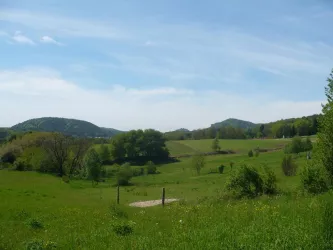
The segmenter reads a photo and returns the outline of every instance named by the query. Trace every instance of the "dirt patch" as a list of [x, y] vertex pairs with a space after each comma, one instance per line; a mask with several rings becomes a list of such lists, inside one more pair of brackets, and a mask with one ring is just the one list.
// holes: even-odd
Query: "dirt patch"
[[[163, 204], [162, 203], [161, 199], [157, 200], [142, 201], [136, 202], [129, 204], [129, 206], [136, 207], [149, 207], [159, 205]], [[176, 202], [174, 201], [179, 201], [179, 199], [165, 199], [165, 204], [167, 203]]]

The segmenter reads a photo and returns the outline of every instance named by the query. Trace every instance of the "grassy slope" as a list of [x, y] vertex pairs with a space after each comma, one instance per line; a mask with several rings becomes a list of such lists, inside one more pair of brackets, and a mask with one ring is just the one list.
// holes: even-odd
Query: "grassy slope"
[[[127, 214], [129, 218], [124, 218], [118, 213], [112, 212], [109, 207], [115, 199], [116, 189], [112, 186], [116, 180], [111, 179], [106, 183], [100, 184], [98, 188], [92, 188], [89, 181], [72, 181], [67, 185], [57, 178], [32, 172], [20, 172], [0, 171], [0, 249], [20, 249], [27, 240], [38, 239], [55, 241], [61, 249], [185, 249], [233, 249], [237, 248], [256, 249], [320, 249], [322, 224], [321, 223], [324, 200], [333, 200], [329, 194], [315, 197], [291, 196], [279, 196], [251, 201], [221, 201], [217, 202], [216, 198], [222, 190], [231, 171], [229, 166], [223, 175], [208, 173], [222, 163], [227, 165], [234, 160], [236, 168], [245, 162], [257, 166], [264, 163], [274, 169], [278, 178], [278, 186], [284, 191], [296, 191], [299, 185], [299, 176], [285, 178], [280, 171], [281, 151], [262, 154], [257, 158], [249, 158], [243, 155], [211, 156], [207, 158], [207, 165], [200, 176], [194, 175], [189, 164], [190, 159], [185, 159], [180, 162], [158, 167], [162, 174], [132, 178], [135, 186], [121, 188], [121, 204], [119, 209]], [[167, 198], [183, 198], [186, 204], [172, 204], [163, 209], [159, 207], [142, 209], [127, 207], [128, 203], [140, 200], [159, 199], [162, 187], [166, 188]], [[135, 222], [134, 233], [127, 237], [117, 236], [111, 229], [114, 222], [131, 220]], [[259, 146], [263, 148], [276, 145], [267, 141], [249, 141], [237, 142], [233, 141], [235, 146], [247, 152], [247, 147]], [[43, 223], [44, 229], [33, 229], [25, 223], [31, 218], [36, 218]], [[304, 157], [297, 159], [298, 165], [303, 166], [306, 161]], [[212, 199], [216, 202], [201, 202], [206, 199]]]
[[[274, 139], [268, 139], [264, 140], [220, 140], [220, 145], [222, 150], [233, 150], [239, 153], [247, 153], [251, 149], [258, 147], [262, 149], [269, 149], [278, 148], [282, 147], [287, 144], [290, 140], [286, 139], [282, 140], [282, 139], [278, 140]], [[208, 139], [204, 140], [192, 140], [172, 141], [168, 141], [166, 144], [170, 151], [171, 155], [175, 156], [183, 154], [190, 154], [196, 151], [207, 152], [211, 152], [212, 139]]]

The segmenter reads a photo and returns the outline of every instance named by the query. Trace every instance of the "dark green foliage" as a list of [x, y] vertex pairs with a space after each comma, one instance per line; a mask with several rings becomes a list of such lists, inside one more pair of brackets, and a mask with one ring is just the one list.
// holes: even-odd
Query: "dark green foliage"
[[239, 198], [243, 197], [247, 197], [252, 198], [264, 194], [274, 194], [277, 192], [276, 181], [276, 177], [273, 171], [266, 166], [263, 167], [263, 172], [258, 171], [256, 168], [245, 165], [243, 165], [236, 171], [232, 174], [228, 181], [226, 186], [227, 190], [231, 191], [235, 197]]
[[157, 172], [157, 168], [155, 164], [151, 161], [148, 161], [146, 164], [146, 168], [148, 176], [150, 174], [156, 174]]
[[201, 170], [205, 165], [206, 164], [205, 160], [205, 156], [202, 154], [198, 153], [193, 156], [192, 157], [192, 167], [196, 172], [199, 175], [201, 171]]
[[6, 163], [8, 163], [13, 164], [16, 160], [16, 156], [13, 152], [9, 151], [7, 152], [3, 155], [1, 157], [1, 162]]
[[264, 165], [263, 168], [263, 172], [262, 176], [263, 182], [263, 189], [265, 194], [272, 195], [277, 193], [277, 183], [276, 185], [277, 180], [276, 176], [273, 170], [268, 167], [269, 166]]
[[126, 236], [132, 234], [134, 230], [133, 231], [133, 226], [128, 222], [117, 222], [113, 224], [113, 230], [117, 235], [122, 236]]
[[102, 163], [98, 153], [97, 153], [95, 149], [90, 149], [87, 154], [85, 160], [85, 168], [87, 169], [88, 179], [92, 180], [93, 184], [97, 184], [100, 181], [102, 168]]
[[320, 127], [320, 131], [318, 135], [318, 147], [319, 151], [318, 152], [320, 156], [321, 161], [328, 174], [331, 184], [333, 183], [333, 68], [331, 73], [327, 80], [329, 85], [325, 88], [325, 92], [327, 99], [327, 103], [323, 107], [322, 111], [323, 115], [319, 121]]
[[110, 160], [111, 153], [109, 148], [108, 145], [102, 144], [101, 143], [99, 150], [99, 152], [100, 158], [103, 164], [107, 164]]
[[316, 194], [324, 192], [328, 190], [328, 186], [326, 181], [325, 176], [321, 168], [311, 162], [311, 163], [307, 164], [301, 173], [301, 180], [302, 186], [307, 192], [311, 193]]
[[22, 160], [18, 159], [20, 160], [15, 161], [15, 163], [13, 165], [13, 169], [17, 171], [30, 171], [32, 170], [32, 166], [28, 163], [26, 161]]
[[29, 220], [28, 218], [27, 225], [29, 226], [33, 229], [42, 229], [44, 227], [42, 222], [39, 220], [35, 218], [30, 218]]
[[253, 157], [254, 155], [253, 151], [251, 149], [248, 153], [249, 158], [250, 157]]
[[111, 154], [114, 160], [119, 161], [134, 161], [138, 162], [140, 159], [155, 160], [161, 161], [169, 159], [169, 152], [165, 144], [166, 139], [164, 138], [163, 134], [155, 130], [148, 129], [146, 130], [135, 130], [125, 133], [119, 135], [112, 139], [112, 149]]
[[259, 173], [255, 168], [247, 166], [248, 165], [243, 165], [236, 171], [237, 172], [232, 174], [227, 183], [227, 190], [231, 191], [235, 196], [239, 198], [242, 197], [254, 197], [259, 195], [263, 193], [263, 181]]
[[130, 184], [130, 181], [133, 175], [133, 172], [131, 168], [130, 164], [126, 163], [121, 166], [120, 166], [119, 170], [116, 175], [117, 184], [120, 186], [126, 186]]
[[310, 138], [306, 138], [306, 140], [302, 140], [302, 138], [298, 136], [297, 136], [293, 138], [291, 143], [287, 144], [285, 147], [285, 153], [288, 154], [298, 154], [302, 152], [304, 152], [311, 151], [313, 148]]
[[292, 157], [292, 155], [288, 155], [284, 156], [281, 166], [284, 174], [286, 176], [295, 176], [296, 174], [297, 169], [297, 165], [294, 161]]
[[106, 137], [108, 138], [122, 132], [114, 129], [101, 128], [89, 122], [73, 119], [60, 118], [50, 117], [45, 117], [43, 118], [31, 119], [13, 126], [11, 129], [15, 131], [28, 131], [51, 132], [57, 132], [62, 133], [68, 135], [82, 137]]
[[219, 173], [222, 174], [223, 174], [225, 167], [224, 165], [220, 165], [218, 168]]

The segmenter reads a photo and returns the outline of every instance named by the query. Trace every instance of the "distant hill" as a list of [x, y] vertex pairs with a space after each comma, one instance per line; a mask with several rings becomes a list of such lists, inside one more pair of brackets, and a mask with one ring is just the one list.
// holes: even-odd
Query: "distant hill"
[[80, 120], [63, 118], [47, 117], [31, 119], [21, 123], [14, 125], [11, 129], [15, 131], [23, 132], [28, 131], [51, 132], [59, 132], [68, 135], [80, 137], [110, 137], [123, 132], [118, 130], [110, 128], [102, 128], [95, 125], [89, 122]]
[[175, 132], [189, 132], [191, 131], [185, 128], [181, 128], [174, 131]]
[[259, 125], [248, 121], [241, 120], [233, 118], [229, 118], [231, 119], [224, 120], [224, 121], [213, 124], [211, 126], [215, 128], [227, 127], [231, 127], [245, 129], [254, 128]]

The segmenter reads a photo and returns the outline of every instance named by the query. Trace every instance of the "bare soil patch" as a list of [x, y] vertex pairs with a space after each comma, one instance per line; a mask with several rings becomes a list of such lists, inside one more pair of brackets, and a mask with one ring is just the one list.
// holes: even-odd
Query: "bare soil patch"
[[[136, 202], [129, 204], [129, 206], [136, 207], [149, 207], [159, 205], [163, 204], [162, 203], [161, 199], [157, 200], [142, 201]], [[179, 199], [165, 199], [165, 204], [167, 203], [176, 202], [174, 201], [179, 201]]]

